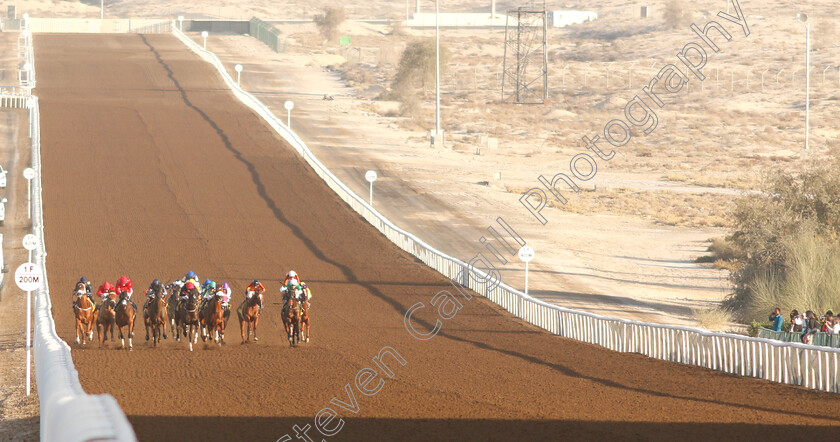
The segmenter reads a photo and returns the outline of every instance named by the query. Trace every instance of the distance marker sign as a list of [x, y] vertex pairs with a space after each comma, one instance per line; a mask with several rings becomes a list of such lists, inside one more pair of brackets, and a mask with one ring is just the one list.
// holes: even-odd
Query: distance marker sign
[[29, 292], [36, 290], [43, 285], [43, 281], [44, 279], [42, 270], [39, 265], [32, 263], [23, 263], [17, 269], [14, 278], [17, 285], [21, 290]]

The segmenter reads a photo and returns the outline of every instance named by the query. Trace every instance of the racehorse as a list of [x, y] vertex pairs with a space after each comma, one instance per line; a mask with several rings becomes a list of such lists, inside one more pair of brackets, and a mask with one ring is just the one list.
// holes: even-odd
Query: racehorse
[[304, 301], [300, 303], [301, 307], [300, 323], [300, 327], [301, 341], [308, 343], [310, 339], [310, 318], [309, 309], [310, 305], [308, 301]]
[[179, 279], [164, 287], [175, 297], [171, 298], [168, 304], [168, 315], [170, 322], [170, 332], [172, 335], [176, 335], [177, 321], [177, 312], [178, 302], [171, 302], [180, 298], [180, 295], [184, 282]]
[[249, 341], [252, 332], [254, 337], [254, 342], [258, 342], [257, 331], [257, 327], [259, 320], [260, 313], [259, 296], [252, 291], [246, 291], [246, 298], [237, 310], [239, 320], [242, 339], [242, 345]]
[[189, 351], [193, 351], [193, 344], [197, 342], [200, 325], [199, 312], [198, 292], [194, 289], [188, 292], [188, 300], [179, 306], [176, 315], [176, 323], [177, 335], [176, 339], [180, 342], [180, 335], [183, 334], [188, 340]]
[[166, 326], [168, 323], [168, 311], [164, 293], [162, 289], [156, 289], [154, 292], [154, 299], [150, 302], [148, 306], [144, 311], [144, 319], [146, 330], [146, 340], [149, 341], [149, 330], [152, 330], [153, 345], [156, 347], [161, 340], [161, 334], [166, 340]]
[[115, 316], [114, 307], [116, 303], [111, 297], [105, 296], [99, 308], [96, 323], [100, 349], [103, 345], [103, 342], [108, 340], [108, 334], [110, 331], [111, 339], [113, 341], [113, 333], [115, 326]]
[[88, 339], [93, 340], [93, 327], [95, 319], [94, 310], [94, 306], [88, 297], [85, 284], [80, 282], [76, 284], [75, 289], [72, 295], [74, 299], [73, 306], [75, 315], [76, 333], [76, 344], [85, 345]]
[[221, 346], [224, 341], [225, 317], [226, 312], [222, 307], [221, 296], [216, 294], [208, 301], [202, 312], [201, 316], [204, 327], [202, 330], [202, 340], [205, 341], [209, 337]]
[[[125, 348], [125, 336], [128, 336], [129, 345], [127, 349], [130, 351], [133, 349], [133, 333], [135, 324], [136, 314], [134, 306], [129, 302], [126, 291], [122, 291], [119, 296], [119, 300], [115, 308], [115, 321], [118, 328], [119, 334], [122, 344], [122, 348]], [[127, 333], [123, 333], [123, 328], [127, 326]]]
[[283, 322], [290, 344], [290, 348], [295, 346], [300, 340], [300, 305], [295, 296], [288, 295], [287, 300], [283, 307], [282, 318]]

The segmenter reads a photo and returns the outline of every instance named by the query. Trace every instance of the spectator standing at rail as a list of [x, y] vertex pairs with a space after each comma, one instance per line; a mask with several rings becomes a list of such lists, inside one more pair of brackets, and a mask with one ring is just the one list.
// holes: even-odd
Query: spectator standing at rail
[[822, 320], [821, 332], [826, 333], [830, 333], [832, 329], [834, 320], [834, 315], [832, 311], [828, 310], [825, 315], [823, 321]]
[[790, 314], [791, 321], [791, 325], [788, 331], [792, 333], [801, 333], [805, 325], [804, 320], [802, 316], [798, 311], [794, 309]]
[[768, 317], [772, 325], [772, 331], [777, 332], [781, 332], [782, 330], [783, 319], [781, 315], [781, 311], [780, 308], [775, 308], [774, 312]]
[[814, 313], [814, 312], [810, 310], [806, 312], [806, 316], [807, 320], [803, 335], [803, 343], [808, 344], [812, 344], [814, 334], [818, 333], [821, 327], [821, 323], [818, 317]]
[[833, 334], [840, 334], [840, 317], [835, 317], [832, 325], [831, 332]]

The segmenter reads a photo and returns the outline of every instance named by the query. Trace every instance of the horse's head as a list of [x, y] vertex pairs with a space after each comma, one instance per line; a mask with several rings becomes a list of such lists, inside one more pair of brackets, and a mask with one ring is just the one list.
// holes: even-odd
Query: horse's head
[[115, 308], [116, 302], [111, 298], [107, 296], [103, 298], [103, 301], [100, 307], [100, 309], [111, 309]]

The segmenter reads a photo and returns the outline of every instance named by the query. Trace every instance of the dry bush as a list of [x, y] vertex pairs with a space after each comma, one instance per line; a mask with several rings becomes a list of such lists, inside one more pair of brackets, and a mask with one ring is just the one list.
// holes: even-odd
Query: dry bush
[[713, 308], [699, 309], [692, 309], [692, 314], [694, 318], [702, 328], [712, 331], [723, 331], [732, 321], [733, 316], [730, 310], [720, 307], [711, 307]]
[[748, 308], [749, 319], [760, 319], [774, 308], [778, 307], [785, 311], [796, 309], [800, 311], [810, 310], [823, 312], [840, 306], [840, 246], [835, 243], [828, 243], [809, 232], [804, 232], [785, 241], [786, 257], [786, 267], [784, 273], [769, 271], [752, 279], [750, 286], [752, 296]]
[[731, 274], [736, 293], [727, 301], [727, 305], [737, 311], [753, 314], [757, 305], [763, 310], [770, 300], [775, 303], [792, 296], [799, 296], [798, 303], [807, 301], [808, 305], [797, 305], [796, 308], [820, 308], [825, 303], [820, 299], [828, 293], [840, 296], [840, 234], [840, 163], [835, 159], [824, 165], [814, 166], [800, 173], [776, 172], [766, 178], [761, 193], [744, 196], [737, 201], [732, 216], [737, 229], [728, 238], [737, 244], [741, 251], [738, 269]]
[[[416, 115], [420, 105], [419, 93], [425, 96], [428, 89], [433, 88], [435, 80], [435, 59], [436, 55], [434, 38], [415, 41], [409, 44], [402, 53], [395, 78], [392, 84], [391, 93], [392, 97], [401, 103], [401, 111], [405, 114]], [[441, 75], [445, 74], [445, 69], [451, 56], [450, 52], [444, 45], [440, 45], [440, 67]]]
[[690, 7], [682, 0], [670, 0], [666, 5], [663, 13], [663, 17], [667, 26], [673, 28], [688, 26], [691, 21]]
[[339, 28], [344, 21], [346, 17], [345, 9], [342, 7], [326, 7], [321, 14], [315, 15], [313, 19], [319, 31], [326, 40], [337, 40]]

